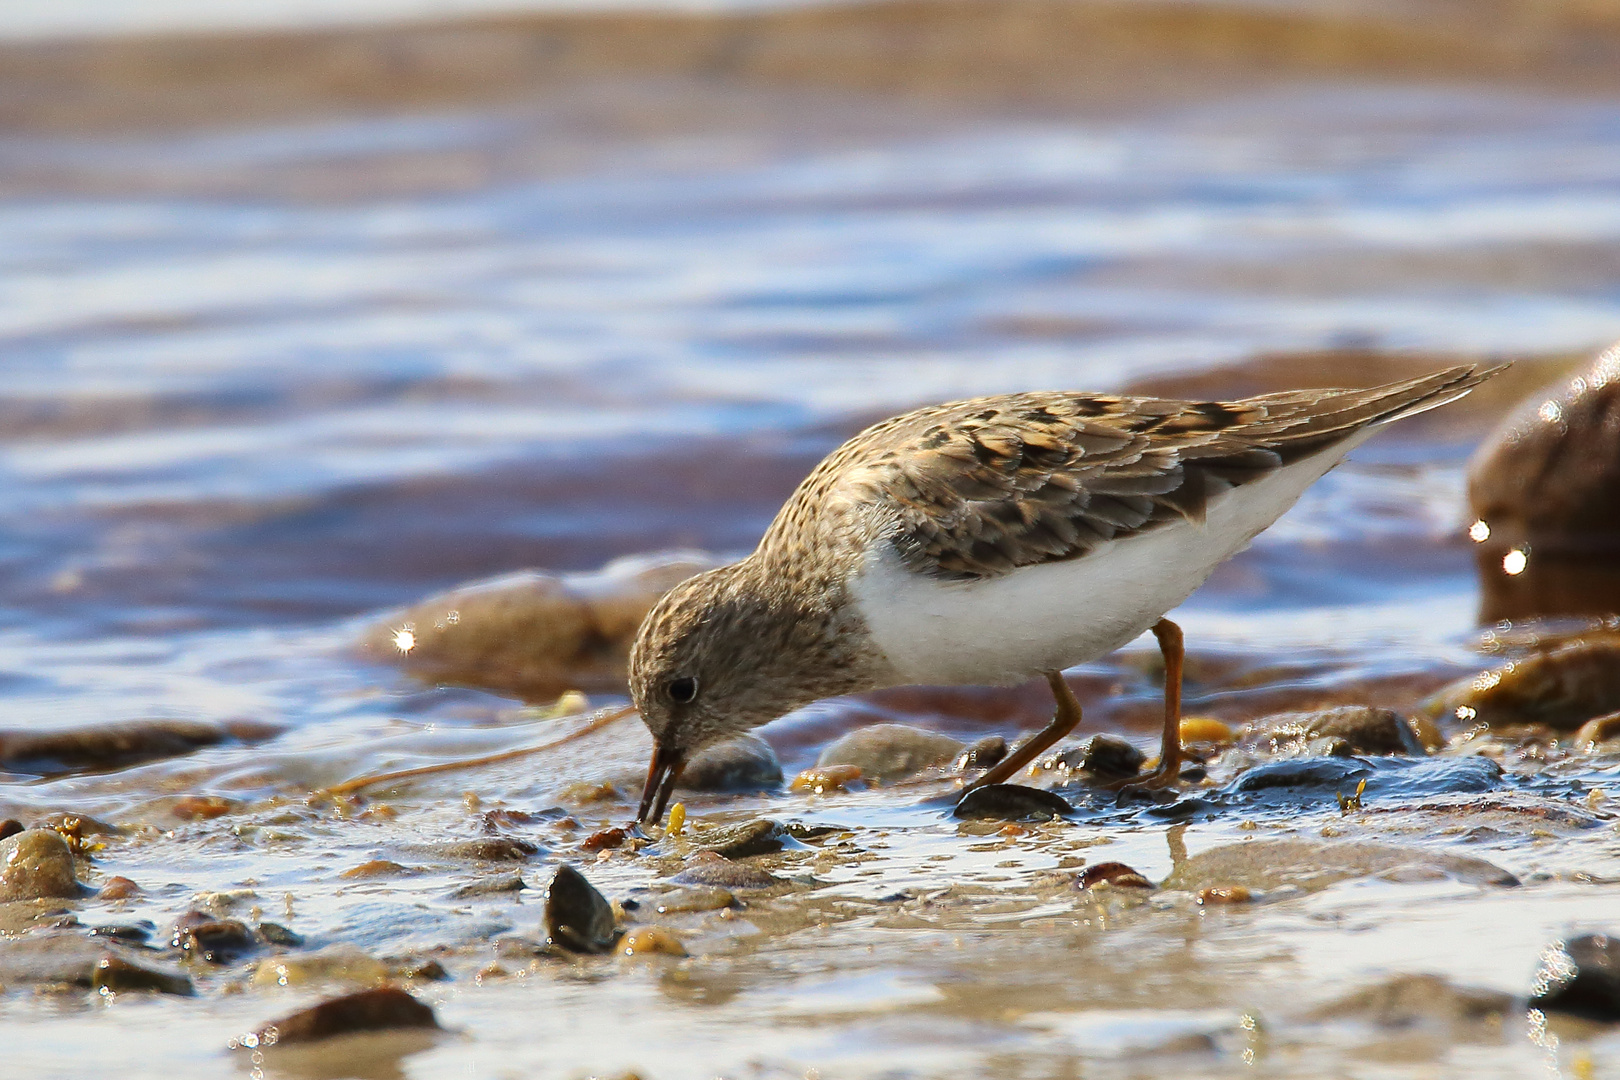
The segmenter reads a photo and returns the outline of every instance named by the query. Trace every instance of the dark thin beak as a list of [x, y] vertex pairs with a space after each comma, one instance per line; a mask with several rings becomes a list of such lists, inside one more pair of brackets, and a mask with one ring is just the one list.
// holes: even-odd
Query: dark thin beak
[[661, 821], [675, 785], [684, 768], [685, 762], [682, 755], [669, 749], [662, 742], [656, 742], [637, 818], [638, 823], [656, 823]]

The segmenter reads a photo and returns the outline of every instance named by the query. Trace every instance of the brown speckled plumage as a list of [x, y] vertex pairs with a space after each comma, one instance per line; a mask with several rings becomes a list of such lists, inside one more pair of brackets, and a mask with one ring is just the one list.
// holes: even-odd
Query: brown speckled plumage
[[[938, 582], [984, 582], [1039, 564], [1079, 559], [1118, 540], [1175, 522], [1200, 522], [1217, 496], [1340, 443], [1371, 424], [1451, 399], [1495, 371], [1458, 367], [1372, 389], [1297, 391], [1228, 402], [1192, 402], [1055, 392], [988, 397], [920, 409], [879, 423], [855, 436], [818, 465], [788, 500], [751, 556], [678, 585], [654, 607], [641, 627], [631, 658], [631, 694], [659, 745], [677, 758], [823, 697], [856, 692], [893, 681], [893, 673], [851, 598], [849, 583], [871, 553], [890, 545], [908, 574]], [[671, 700], [671, 681], [696, 679], [695, 700]]]

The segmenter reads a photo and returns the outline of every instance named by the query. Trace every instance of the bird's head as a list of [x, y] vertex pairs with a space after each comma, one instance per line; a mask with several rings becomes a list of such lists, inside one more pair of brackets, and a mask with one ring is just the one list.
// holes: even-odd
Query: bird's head
[[808, 702], [852, 689], [849, 666], [835, 663], [836, 628], [825, 612], [793, 602], [792, 593], [746, 560], [689, 578], [662, 597], [642, 622], [630, 655], [629, 683], [634, 704], [653, 737], [654, 751], [637, 821], [659, 821], [686, 761], [701, 749], [772, 720]]

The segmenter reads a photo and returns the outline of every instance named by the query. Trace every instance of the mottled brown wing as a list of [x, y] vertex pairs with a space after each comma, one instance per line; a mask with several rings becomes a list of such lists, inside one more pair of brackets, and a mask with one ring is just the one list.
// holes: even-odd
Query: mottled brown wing
[[1314, 390], [1274, 394], [1233, 402], [1192, 402], [1055, 393], [1009, 395], [918, 410], [876, 426], [851, 441], [818, 469], [824, 484], [880, 509], [882, 532], [913, 572], [949, 580], [996, 576], [1021, 566], [1077, 558], [1109, 540], [1178, 519], [1201, 520], [1210, 498], [1338, 443], [1367, 425], [1450, 400], [1494, 372], [1460, 367], [1404, 382], [1364, 390]]

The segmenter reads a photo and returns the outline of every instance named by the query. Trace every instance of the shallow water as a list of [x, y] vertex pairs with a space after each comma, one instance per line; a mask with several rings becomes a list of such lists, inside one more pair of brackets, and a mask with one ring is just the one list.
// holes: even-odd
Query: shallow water
[[[510, 868], [541, 888], [558, 860], [576, 861], [609, 897], [643, 897], [679, 846], [582, 856], [578, 837], [629, 815], [647, 740], [633, 720], [536, 758], [378, 792], [360, 804], [307, 802], [310, 792], [364, 773], [540, 743], [574, 726], [477, 690], [424, 688], [354, 652], [363, 628], [431, 592], [514, 568], [587, 569], [618, 555], [683, 547], [741, 553], [814, 460], [867, 420], [923, 402], [1024, 388], [1164, 386], [1267, 353], [1338, 352], [1350, 374], [1364, 351], [1531, 358], [1583, 352], [1620, 335], [1620, 105], [1519, 88], [1318, 79], [1106, 114], [1008, 111], [829, 90], [651, 79], [588, 82], [524, 104], [92, 134], [0, 135], [0, 682], [6, 729], [44, 729], [151, 717], [272, 722], [279, 737], [101, 773], [3, 778], [0, 818], [68, 811], [120, 824], [89, 876], [127, 875], [146, 889], [140, 900], [76, 905], [81, 922], [151, 920], [160, 937], [197, 894], [250, 889], [233, 909], [288, 923], [315, 947], [351, 943], [374, 956], [439, 955], [453, 979], [418, 987], [453, 1033], [426, 1040], [377, 1039], [327, 1054], [272, 1053], [264, 1071], [281, 1076], [985, 1076], [1586, 1076], [1620, 1068], [1617, 1036], [1581, 1027], [1380, 1026], [1349, 1010], [1311, 1011], [1392, 974], [1421, 973], [1524, 995], [1540, 949], [1572, 928], [1614, 928], [1617, 833], [1600, 795], [1620, 796], [1613, 756], [1509, 760], [1490, 807], [1452, 787], [1379, 778], [1360, 814], [1342, 814], [1333, 790], [1143, 809], [1088, 797], [1080, 820], [982, 836], [942, 814], [943, 783], [844, 794], [688, 798], [699, 822], [766, 814], [848, 829], [780, 857], [801, 881], [733, 913], [671, 917], [691, 958], [497, 959], [495, 938], [538, 934], [539, 893], [457, 900], [451, 889]], [[1467, 453], [1508, 401], [1485, 396], [1362, 448], [1177, 613], [1195, 654], [1189, 708], [1238, 720], [1317, 698], [1405, 705], [1449, 677], [1481, 667], [1461, 480]], [[249, 1074], [262, 1064], [227, 1041], [317, 997], [320, 986], [251, 987], [243, 968], [199, 973], [196, 1000], [11, 990], [0, 998], [0, 1029], [16, 1076]], [[1081, 860], [1127, 862], [1157, 882], [1198, 852], [1249, 837], [1322, 834], [1473, 855], [1515, 873], [1521, 888], [1365, 876], [1236, 908], [1198, 906], [1185, 891], [1097, 901], [1068, 884]], [[820, 704], [763, 730], [791, 772], [873, 710], [968, 737], [1037, 726], [1046, 705], [1027, 692], [942, 708], [925, 695]], [[1157, 686], [1140, 648], [1076, 672], [1091, 730], [1118, 727], [1148, 747]], [[490, 808], [539, 811], [562, 803], [579, 822], [501, 826], [544, 849], [519, 867], [479, 866], [430, 845], [483, 835]], [[220, 818], [182, 822], [174, 803], [199, 793], [238, 801]], [[359, 881], [341, 873], [378, 857], [416, 872]], [[1547, 805], [1591, 810], [1589, 823], [1543, 827]], [[606, 778], [620, 797], [586, 804], [568, 786]], [[1529, 360], [1520, 393], [1560, 364]]]

